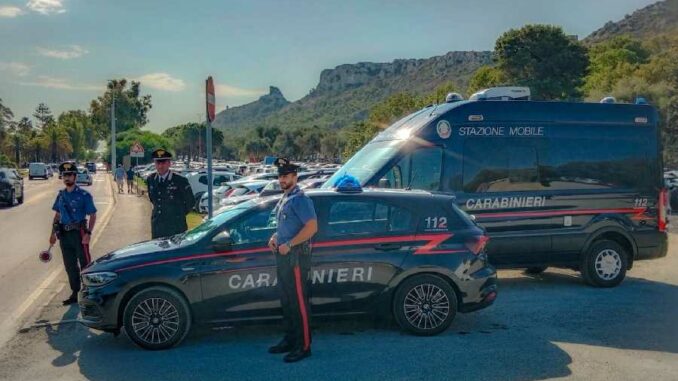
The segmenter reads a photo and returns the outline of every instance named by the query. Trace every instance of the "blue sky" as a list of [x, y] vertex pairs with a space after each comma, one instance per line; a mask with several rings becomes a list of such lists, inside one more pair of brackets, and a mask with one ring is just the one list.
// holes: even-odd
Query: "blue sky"
[[0, 99], [14, 111], [16, 117], [29, 116], [40, 101], [48, 104], [56, 114], [69, 109], [88, 109], [90, 100], [101, 94], [107, 79], [124, 77], [141, 80], [143, 93], [152, 95], [154, 105], [147, 128], [157, 131], [185, 122], [201, 120], [204, 116], [204, 80], [210, 74], [216, 79], [218, 110], [255, 100], [273, 85], [279, 87], [288, 100], [296, 100], [307, 94], [317, 83], [321, 70], [343, 64], [363, 61], [386, 62], [399, 58], [425, 58], [456, 50], [491, 50], [497, 37], [504, 31], [530, 23], [560, 24], [567, 33], [584, 37], [610, 20], [620, 19], [655, 0], [538, 0], [354, 1], [350, 0], [332, 1], [258, 1], [196, 0], [192, 1], [124, 0], [0, 0]]

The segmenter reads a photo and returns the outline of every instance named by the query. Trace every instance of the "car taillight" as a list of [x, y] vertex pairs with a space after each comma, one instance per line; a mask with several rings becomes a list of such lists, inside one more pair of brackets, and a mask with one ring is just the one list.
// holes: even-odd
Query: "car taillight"
[[489, 237], [484, 235], [480, 235], [482, 236], [476, 236], [470, 239], [466, 242], [466, 247], [475, 255], [477, 255], [482, 252], [486, 245], [489, 240]]
[[658, 207], [658, 230], [661, 232], [666, 232], [667, 224], [667, 207], [666, 209], [668, 198], [668, 191], [666, 188], [662, 188], [659, 194]]

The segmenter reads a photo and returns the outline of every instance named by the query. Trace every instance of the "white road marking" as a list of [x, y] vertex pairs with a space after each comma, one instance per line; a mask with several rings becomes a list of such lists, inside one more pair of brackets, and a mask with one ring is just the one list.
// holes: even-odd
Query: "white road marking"
[[[44, 293], [58, 276], [65, 272], [63, 266], [60, 266], [51, 272], [47, 277], [5, 321], [0, 324], [0, 347], [4, 346], [5, 342], [14, 336], [23, 316], [29, 309]], [[97, 228], [94, 232], [90, 245], [94, 247], [101, 236], [103, 231], [109, 222], [111, 218], [114, 207], [108, 207], [102, 216], [100, 224], [97, 224]], [[62, 285], [57, 292], [61, 291], [64, 286]], [[111, 198], [115, 197], [111, 193]]]

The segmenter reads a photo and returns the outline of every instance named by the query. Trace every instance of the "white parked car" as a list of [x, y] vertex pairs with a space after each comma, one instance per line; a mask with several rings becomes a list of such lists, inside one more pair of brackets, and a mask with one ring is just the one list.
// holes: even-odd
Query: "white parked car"
[[88, 170], [86, 168], [82, 167], [78, 167], [78, 171], [76, 177], [76, 184], [82, 184], [86, 185], [91, 186], [93, 182], [92, 177]]

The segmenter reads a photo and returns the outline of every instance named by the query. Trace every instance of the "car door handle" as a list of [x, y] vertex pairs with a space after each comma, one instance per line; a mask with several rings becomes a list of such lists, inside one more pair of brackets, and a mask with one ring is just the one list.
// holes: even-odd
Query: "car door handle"
[[387, 244], [378, 244], [374, 246], [375, 250], [386, 251], [400, 250], [398, 249], [403, 248], [401, 244], [385, 243]]

